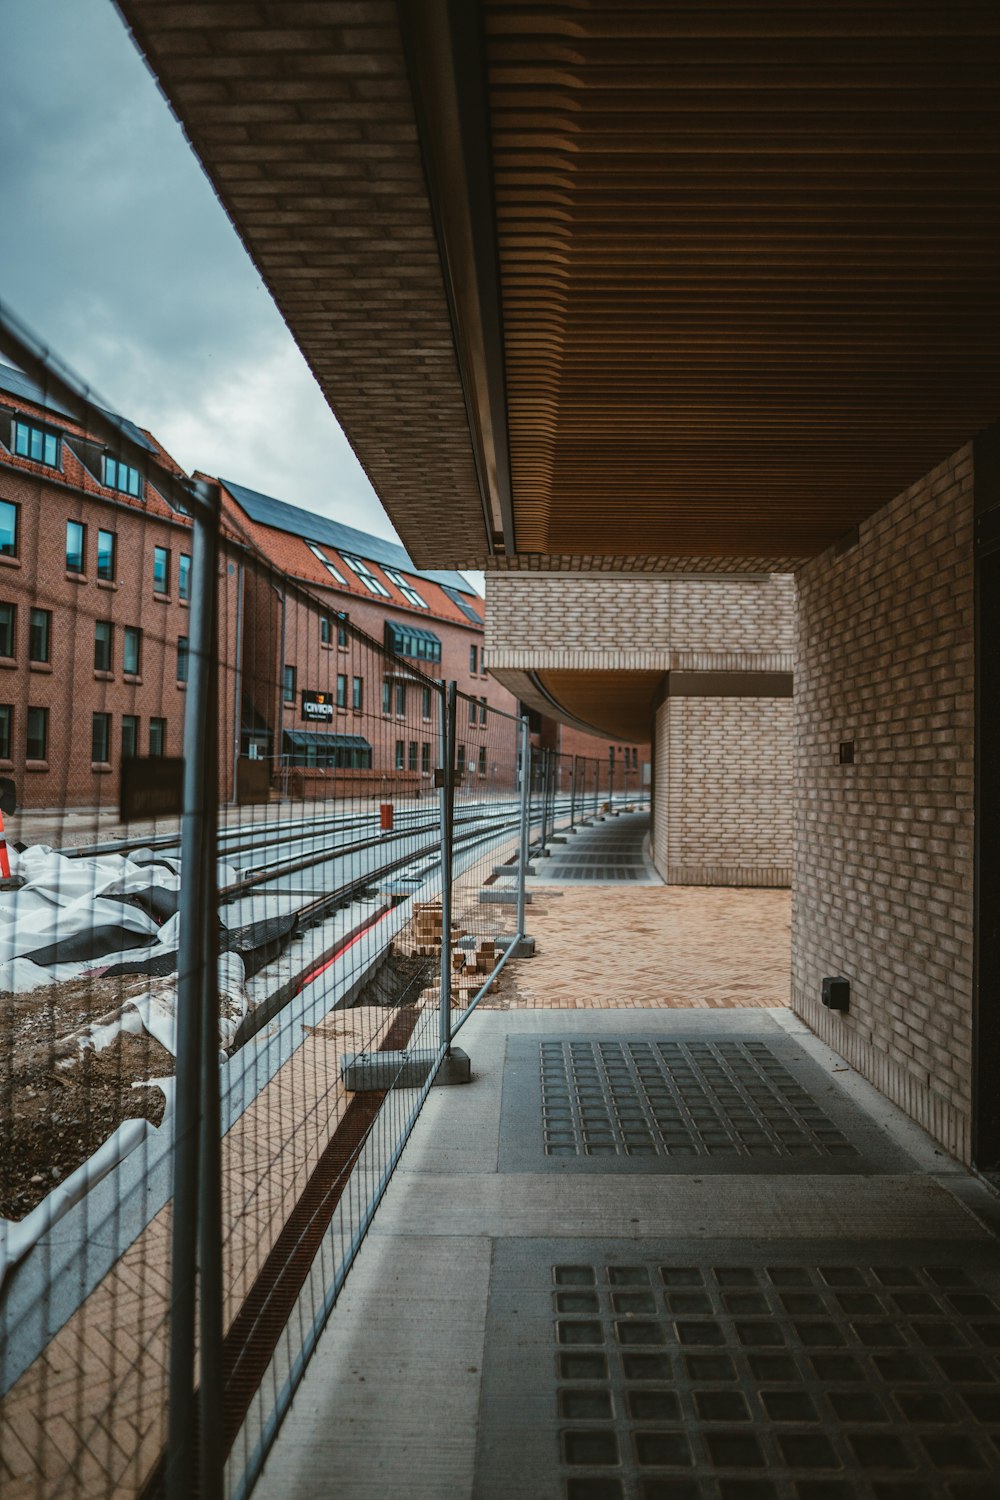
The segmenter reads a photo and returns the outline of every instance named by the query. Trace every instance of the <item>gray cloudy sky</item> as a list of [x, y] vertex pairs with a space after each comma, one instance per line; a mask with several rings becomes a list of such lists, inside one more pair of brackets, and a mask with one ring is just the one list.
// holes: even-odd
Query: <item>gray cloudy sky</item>
[[228, 477], [384, 536], [395, 533], [128, 34], [110, 0], [0, 0], [0, 183], [4, 222], [0, 242], [0, 297], [115, 409], [153, 431], [181, 465]]

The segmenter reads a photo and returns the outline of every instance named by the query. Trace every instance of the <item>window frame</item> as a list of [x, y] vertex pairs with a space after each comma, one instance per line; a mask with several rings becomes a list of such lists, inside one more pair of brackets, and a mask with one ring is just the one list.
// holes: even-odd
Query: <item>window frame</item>
[[[162, 758], [166, 752], [167, 728], [167, 719], [163, 716], [150, 716], [148, 730], [149, 757]], [[158, 748], [154, 749], [154, 743], [156, 739], [160, 740]]]
[[478, 675], [478, 645], [473, 643], [469, 648], [470, 675]]
[[[131, 714], [122, 714], [121, 719], [121, 730], [120, 737], [121, 757], [123, 761], [127, 758], [136, 758], [139, 754], [139, 744], [141, 719], [139, 715]], [[131, 727], [132, 737], [132, 749], [126, 749], [126, 738], [129, 727]]]
[[14, 730], [15, 720], [15, 708], [13, 704], [0, 704], [0, 760], [7, 761], [12, 761], [13, 757]]
[[397, 718], [405, 718], [406, 714], [407, 689], [407, 685], [405, 681], [397, 679], [395, 683], [395, 692], [394, 696], [395, 706], [395, 714]]
[[[65, 572], [74, 576], [86, 576], [87, 548], [87, 523], [68, 518], [66, 524], [65, 551]], [[70, 541], [70, 528], [76, 528], [80, 534], [79, 558], [80, 566], [76, 567], [71, 564]]]
[[348, 581], [340, 572], [318, 544], [307, 538], [303, 538], [304, 543], [313, 555], [325, 568], [335, 580], [344, 587], [349, 587]]
[[[98, 528], [97, 539], [96, 576], [100, 581], [114, 582], [116, 574], [117, 554], [117, 533], [103, 528]], [[109, 538], [111, 543], [110, 554], [110, 570], [106, 570], [106, 559], [102, 561], [102, 538]]]
[[337, 673], [335, 706], [340, 709], [346, 709], [347, 705], [347, 673]]
[[114, 626], [112, 621], [99, 619], [94, 621], [94, 654], [93, 671], [103, 673], [113, 673], [114, 651]]
[[391, 592], [371, 570], [364, 561], [345, 553], [340, 553], [343, 563], [354, 572], [368, 592], [375, 596], [391, 600]]
[[364, 695], [364, 678], [360, 675], [353, 675], [352, 680], [352, 700], [351, 705], [353, 710], [359, 712], [363, 711]]
[[187, 684], [189, 675], [189, 637], [181, 635], [177, 639], [176, 682], [180, 684]]
[[402, 772], [405, 768], [406, 744], [405, 740], [397, 739], [395, 743], [395, 767], [396, 771]]
[[[141, 676], [142, 666], [143, 632], [142, 627], [123, 626], [123, 674], [137, 678]], [[134, 668], [128, 666], [128, 650], [130, 638], [134, 639], [136, 647]]]
[[[43, 466], [61, 469], [61, 449], [62, 435], [43, 425], [37, 425], [19, 416], [14, 416], [12, 423], [12, 444], [11, 451], [14, 455]], [[39, 437], [42, 456], [37, 456], [30, 451], [31, 444], [30, 438]], [[29, 451], [24, 451], [19, 445], [19, 429], [29, 435], [29, 441], [26, 446]], [[52, 445], [53, 458], [46, 457], [50, 441]]]
[[[16, 660], [17, 652], [17, 627], [18, 607], [15, 601], [2, 600], [0, 604], [0, 611], [9, 612], [9, 624], [0, 626], [0, 647], [9, 645], [9, 651], [0, 649], [0, 658], [6, 661]], [[9, 638], [5, 638], [9, 631]]]
[[[143, 477], [140, 471], [123, 460], [117, 459], [112, 453], [104, 452], [102, 456], [102, 485], [106, 488], [141, 500], [143, 496]], [[123, 469], [125, 473], [126, 483], [122, 484], [121, 479]], [[109, 478], [109, 470], [114, 471]]]
[[296, 698], [297, 672], [295, 664], [283, 663], [281, 683], [282, 701], [285, 705], [294, 705]]
[[[17, 559], [19, 555], [20, 533], [20, 506], [18, 502], [2, 498], [0, 502], [0, 517], [2, 518], [4, 507], [8, 507], [13, 513], [13, 542], [9, 548], [0, 541], [0, 556]], [[4, 535], [4, 527], [0, 519], [0, 536]]]
[[[171, 552], [170, 548], [155, 544], [153, 550], [153, 589], [154, 595], [167, 597], [170, 591], [171, 577]], [[165, 560], [164, 575], [164, 587], [158, 587], [157, 580], [157, 564], [160, 557]]]
[[191, 555], [180, 553], [178, 560], [178, 600], [190, 603], [192, 570], [191, 565]]
[[[112, 723], [112, 714], [105, 711], [94, 711], [92, 718], [91, 765], [110, 765], [110, 750]], [[96, 753], [101, 746], [98, 740], [98, 725], [103, 726], [103, 755]]]
[[430, 607], [413, 584], [395, 569], [383, 565], [383, 571], [387, 579], [397, 587], [407, 602], [418, 607], [429, 611]]
[[[32, 705], [28, 705], [25, 726], [26, 761], [39, 764], [47, 764], [48, 752], [49, 711], [47, 707]], [[41, 745], [42, 753], [38, 755], [31, 754], [33, 716], [39, 716], [34, 722], [41, 725]]]
[[[44, 665], [51, 665], [52, 634], [52, 611], [36, 606], [29, 607], [28, 658], [29, 663]], [[44, 639], [45, 655], [35, 655], [34, 640], [37, 622], [36, 617], [40, 617], [44, 624]]]

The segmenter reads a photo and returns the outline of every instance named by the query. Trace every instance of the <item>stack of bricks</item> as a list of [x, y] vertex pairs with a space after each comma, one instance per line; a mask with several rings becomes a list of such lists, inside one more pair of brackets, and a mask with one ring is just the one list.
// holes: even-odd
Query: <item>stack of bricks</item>
[[[453, 1009], [465, 1009], [470, 998], [476, 994], [497, 964], [496, 943], [491, 939], [482, 939], [474, 949], [455, 947], [452, 952], [451, 1003]], [[440, 1005], [440, 984], [433, 984], [422, 991], [419, 1004], [423, 1007]]]
[[[425, 957], [437, 957], [440, 953], [442, 942], [442, 908], [440, 903], [416, 903], [414, 909], [414, 917], [410, 927], [408, 951], [415, 955]], [[465, 933], [457, 922], [451, 921], [451, 940], [454, 945]]]

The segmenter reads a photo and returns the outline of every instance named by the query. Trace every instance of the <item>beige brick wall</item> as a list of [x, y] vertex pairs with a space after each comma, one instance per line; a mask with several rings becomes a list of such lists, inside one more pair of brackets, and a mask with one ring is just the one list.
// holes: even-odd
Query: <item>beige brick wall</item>
[[[969, 1160], [970, 1128], [973, 905], [973, 649], [972, 454], [967, 446], [862, 525], [858, 545], [838, 557], [828, 552], [800, 570], [798, 607], [796, 820], [793, 911], [793, 1006], [806, 1022], [958, 1157]], [[841, 974], [851, 980], [851, 1009], [847, 1015], [828, 1012], [818, 1003], [822, 976]], [[838, 742], [855, 739], [856, 764], [838, 765]]]
[[658, 710], [656, 722], [656, 797], [653, 847], [656, 866], [668, 884], [788, 886], [791, 879], [793, 749], [794, 739], [792, 698], [680, 697], [667, 699]]
[[630, 575], [490, 574], [486, 577], [486, 648], [491, 669], [642, 670], [792, 670], [794, 642], [794, 579], [789, 575], [769, 575], [754, 581], [671, 579]]

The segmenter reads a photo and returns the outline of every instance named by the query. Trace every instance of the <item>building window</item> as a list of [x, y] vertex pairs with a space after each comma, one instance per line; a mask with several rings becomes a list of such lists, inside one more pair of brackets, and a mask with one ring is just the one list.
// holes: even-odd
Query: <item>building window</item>
[[123, 715], [122, 719], [121, 740], [121, 753], [123, 759], [134, 757], [138, 754], [139, 736], [139, 717], [132, 715]]
[[0, 705], [0, 759], [7, 761], [12, 758], [13, 728], [13, 705]]
[[346, 708], [347, 679], [345, 674], [338, 674], [337, 678], [336, 693], [336, 706], [339, 708]]
[[324, 615], [320, 617], [320, 632], [321, 644], [329, 646], [332, 642], [332, 622], [330, 616]]
[[189, 639], [183, 636], [178, 638], [177, 649], [176, 679], [178, 683], [186, 683], [188, 679], [188, 654]]
[[359, 578], [364, 586], [371, 594], [386, 598], [391, 598], [390, 592], [377, 576], [373, 573], [366, 563], [356, 558], [342, 554], [342, 560]]
[[29, 618], [29, 661], [39, 663], [49, 663], [51, 647], [51, 612], [40, 608], [31, 608]]
[[154, 593], [165, 594], [169, 592], [170, 580], [170, 554], [167, 548], [155, 546], [153, 557], [153, 585]]
[[75, 574], [83, 574], [85, 570], [86, 540], [86, 525], [72, 520], [67, 522], [66, 533], [66, 571]]
[[392, 684], [390, 678], [384, 678], [382, 689], [382, 712], [387, 715], [391, 713], [392, 699]]
[[423, 742], [421, 749], [421, 769], [424, 774], [429, 774], [431, 770], [431, 747], [429, 742]]
[[481, 777], [485, 777], [487, 773], [487, 751], [485, 745], [481, 745], [479, 749], [478, 760], [478, 773]]
[[478, 647], [474, 644], [469, 647], [470, 663], [470, 673], [474, 675], [478, 672]]
[[0, 501], [0, 555], [16, 557], [18, 552], [19, 508], [17, 504], [7, 501]]
[[126, 463], [106, 454], [103, 459], [103, 482], [106, 487], [140, 498], [142, 494], [142, 478], [140, 472]]
[[422, 716], [424, 720], [430, 720], [431, 716], [432, 690], [428, 687], [424, 687], [422, 691]]
[[484, 727], [487, 723], [488, 705], [485, 697], [481, 697], [479, 701], [479, 724]]
[[52, 467], [58, 467], [60, 442], [57, 434], [15, 419], [13, 426], [15, 454]]
[[105, 764], [110, 762], [110, 747], [111, 715], [103, 712], [93, 713], [92, 720], [92, 753], [91, 758], [93, 763]]
[[[337, 641], [338, 647], [346, 649], [348, 642], [348, 634], [346, 624], [339, 623], [337, 629]], [[346, 615], [341, 614], [338, 618], [342, 621], [348, 619]]]
[[149, 756], [160, 757], [165, 754], [166, 735], [166, 719], [161, 717], [150, 718], [149, 729]]
[[405, 682], [397, 681], [395, 690], [396, 716], [405, 716], [406, 710], [406, 686]]
[[141, 671], [142, 630], [138, 628], [125, 626], [124, 630], [123, 653], [123, 673], [133, 676], [138, 676]]
[[429, 606], [416, 589], [415, 585], [396, 571], [387, 567], [382, 567], [385, 575], [400, 591], [407, 602], [427, 610]]
[[11, 659], [16, 655], [16, 605], [9, 603], [0, 603], [0, 657]]
[[416, 772], [418, 768], [418, 743], [415, 741], [410, 741], [408, 748], [408, 769], [412, 772]]
[[354, 710], [360, 711], [363, 707], [363, 678], [360, 676], [354, 676], [352, 682], [352, 706]]
[[397, 740], [395, 744], [395, 767], [399, 772], [405, 769], [405, 751], [406, 749], [404, 740]]
[[463, 777], [465, 772], [466, 756], [465, 745], [459, 744], [457, 748], [457, 772], [459, 777]]
[[179, 557], [178, 582], [178, 596], [180, 600], [188, 601], [190, 597], [191, 556], [181, 553]]
[[101, 529], [98, 531], [97, 550], [97, 577], [102, 580], [109, 581], [115, 581], [116, 548], [116, 533]]
[[470, 725], [475, 725], [477, 718], [477, 703], [475, 699], [470, 699], [468, 703], [468, 721]]
[[27, 711], [26, 736], [26, 758], [30, 761], [47, 761], [48, 721], [48, 708], [29, 707]]
[[94, 671], [108, 672], [112, 671], [113, 649], [113, 627], [111, 621], [95, 621], [94, 657]]
[[296, 692], [296, 669], [294, 665], [284, 664], [282, 675], [282, 692], [285, 703], [294, 703]]
[[347, 581], [323, 550], [314, 542], [306, 540], [305, 544], [330, 575], [342, 586], [347, 587]]
[[442, 648], [440, 638], [425, 628], [408, 626], [404, 623], [386, 620], [385, 625], [385, 642], [387, 649], [397, 655], [434, 663], [441, 662]]

